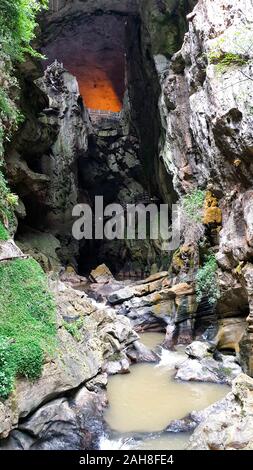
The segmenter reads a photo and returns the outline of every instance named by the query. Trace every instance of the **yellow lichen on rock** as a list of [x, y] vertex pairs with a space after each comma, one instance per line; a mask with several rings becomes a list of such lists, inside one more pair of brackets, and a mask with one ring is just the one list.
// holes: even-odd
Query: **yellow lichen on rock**
[[214, 224], [221, 225], [222, 221], [222, 212], [218, 205], [218, 201], [216, 197], [214, 196], [213, 195], [211, 191], [207, 191], [205, 201], [204, 207], [203, 224], [207, 225], [212, 224]]
[[235, 167], [239, 167], [241, 165], [242, 161], [241, 159], [235, 159], [233, 163], [233, 164]]

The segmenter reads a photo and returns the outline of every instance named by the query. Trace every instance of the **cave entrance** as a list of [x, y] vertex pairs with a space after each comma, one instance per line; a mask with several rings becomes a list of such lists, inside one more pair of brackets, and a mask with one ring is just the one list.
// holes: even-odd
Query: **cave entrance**
[[58, 32], [57, 36], [52, 40], [47, 39], [46, 44], [43, 48], [43, 52], [47, 58], [46, 65], [49, 65], [56, 59], [63, 64], [66, 69], [77, 78], [79, 84], [80, 92], [82, 96], [86, 107], [91, 110], [114, 112], [121, 112], [125, 90], [125, 29], [126, 17], [120, 15], [104, 14], [87, 15], [74, 19]]

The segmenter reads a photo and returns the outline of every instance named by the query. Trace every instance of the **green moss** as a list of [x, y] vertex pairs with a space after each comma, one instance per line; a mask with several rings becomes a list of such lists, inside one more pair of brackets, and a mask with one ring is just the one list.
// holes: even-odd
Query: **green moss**
[[63, 323], [64, 328], [75, 338], [78, 342], [81, 341], [82, 337], [80, 330], [84, 325], [84, 320], [81, 318], [72, 323], [69, 323], [65, 321]]
[[206, 194], [206, 192], [202, 190], [196, 189], [191, 192], [183, 197], [182, 200], [182, 206], [187, 215], [192, 219], [197, 222], [201, 222], [202, 220], [204, 205]]
[[248, 61], [244, 57], [239, 54], [233, 53], [231, 52], [227, 53], [220, 51], [222, 50], [216, 50], [218, 51], [213, 51], [208, 54], [208, 57], [211, 64], [213, 64], [217, 65], [217, 70], [221, 72], [225, 72], [228, 67], [237, 66], [241, 66], [246, 65]]
[[0, 239], [1, 241], [5, 241], [9, 239], [9, 235], [5, 227], [4, 226], [0, 220]]
[[196, 285], [197, 301], [200, 302], [204, 296], [208, 297], [208, 302], [212, 305], [214, 305], [220, 297], [220, 292], [217, 279], [217, 271], [218, 267], [215, 256], [213, 254], [207, 256], [204, 264], [198, 271], [196, 278]]
[[1, 300], [0, 311], [0, 397], [5, 398], [10, 394], [13, 389], [15, 378], [18, 375], [25, 376], [32, 380], [38, 378], [41, 374], [45, 352], [52, 352], [55, 342], [56, 329], [55, 318], [55, 305], [51, 294], [49, 293], [46, 278], [39, 264], [33, 259], [20, 259], [5, 263], [0, 263], [0, 296]]

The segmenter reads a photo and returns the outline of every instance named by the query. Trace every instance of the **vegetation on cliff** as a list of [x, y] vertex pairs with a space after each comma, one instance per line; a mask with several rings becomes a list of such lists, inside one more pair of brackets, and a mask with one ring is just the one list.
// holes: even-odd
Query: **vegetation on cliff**
[[7, 398], [13, 389], [16, 376], [25, 376], [30, 379], [33, 380], [39, 377], [41, 373], [45, 353], [50, 351], [54, 343], [54, 337], [56, 333], [55, 318], [55, 306], [53, 298], [49, 292], [45, 276], [41, 268], [35, 260], [31, 259], [18, 259], [12, 261], [0, 264], [0, 296], [1, 300], [0, 313], [0, 397]]
[[196, 278], [196, 285], [197, 301], [200, 302], [203, 297], [207, 297], [210, 304], [215, 305], [220, 296], [220, 292], [217, 277], [217, 271], [218, 267], [215, 255], [212, 254], [207, 256], [203, 265], [198, 271]]
[[39, 11], [47, 6], [47, 0], [1, 0], [0, 7], [0, 102], [0, 156], [3, 151], [3, 142], [10, 137], [11, 133], [15, 130], [22, 119], [22, 115], [18, 107], [16, 99], [17, 96], [18, 84], [14, 74], [14, 68], [16, 63], [25, 60], [26, 54], [34, 55], [38, 55], [36, 51], [32, 48], [31, 43], [35, 36], [36, 22], [36, 17]]
[[[39, 264], [34, 259], [17, 259], [6, 262], [1, 262], [0, 269], [0, 397], [6, 399], [13, 390], [16, 376], [25, 376], [33, 381], [41, 375], [45, 353], [49, 352], [56, 334], [54, 301], [48, 289], [46, 278]], [[18, 202], [17, 196], [10, 191], [4, 175], [3, 154], [3, 146], [18, 127], [23, 118], [19, 108], [19, 88], [18, 81], [15, 76], [15, 68], [18, 62], [24, 61], [28, 55], [36, 56], [40, 55], [31, 47], [31, 41], [35, 38], [36, 22], [36, 16], [41, 9], [47, 6], [47, 0], [1, 0], [0, 5], [0, 165], [0, 241], [6, 241], [15, 230], [15, 223], [14, 209]]]

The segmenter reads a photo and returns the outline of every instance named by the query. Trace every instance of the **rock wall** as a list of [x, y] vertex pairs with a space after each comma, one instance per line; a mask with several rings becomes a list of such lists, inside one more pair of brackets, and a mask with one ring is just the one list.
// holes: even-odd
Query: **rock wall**
[[[167, 269], [170, 259], [163, 260], [159, 247], [149, 242], [140, 244], [127, 242], [82, 245], [81, 250], [68, 238], [71, 208], [78, 201], [91, 202], [96, 194], [104, 195], [106, 203], [118, 202], [122, 204], [133, 201], [133, 195], [141, 199], [143, 194], [171, 203], [177, 201], [181, 204], [185, 196], [197, 189], [205, 193], [204, 216], [200, 224], [195, 228], [189, 218], [184, 223], [182, 234], [182, 245], [173, 257], [169, 273], [173, 284], [187, 282], [194, 286], [196, 275], [207, 252], [214, 253], [218, 264], [217, 277], [221, 295], [215, 308], [209, 306], [207, 297], [199, 305], [194, 301], [194, 312], [183, 309], [182, 329], [190, 323], [187, 314], [205, 318], [204, 324], [209, 324], [219, 344], [238, 345], [238, 331], [242, 331], [248, 313], [252, 313], [252, 193], [251, 159], [252, 153], [252, 83], [251, 12], [252, 0], [244, 0], [239, 7], [229, 0], [191, 1], [152, 0], [135, 2], [76, 2], [63, 1], [53, 5], [48, 15], [41, 20], [42, 38], [52, 41], [63, 26], [74, 27], [76, 22], [93, 16], [116, 15], [127, 20], [126, 67], [127, 84], [122, 122], [90, 126], [89, 119], [81, 103], [76, 82], [66, 71], [57, 70], [58, 77], [50, 78], [50, 73], [40, 80], [40, 93], [37, 85], [31, 85], [35, 107], [8, 154], [9, 179], [27, 208], [27, 216], [24, 207], [19, 208], [19, 219], [25, 218], [17, 234], [22, 244], [26, 243], [26, 224], [38, 232], [29, 232], [33, 253], [41, 258], [39, 250], [33, 243], [37, 236], [42, 244], [43, 233], [48, 232], [54, 237], [53, 252], [42, 261], [48, 266], [54, 264], [55, 252], [65, 264], [72, 263], [77, 267], [77, 257], [80, 252], [79, 265], [84, 269], [111, 259], [114, 272], [142, 272], [144, 276], [152, 270]], [[250, 333], [242, 344], [242, 360], [245, 364], [251, 354]], [[86, 254], [97, 257], [92, 266]], [[249, 317], [249, 333], [253, 320]]]
[[[161, 152], [161, 156], [169, 173], [173, 176], [174, 187], [180, 197], [190, 193], [196, 187], [204, 191], [209, 190], [215, 196], [222, 211], [222, 224], [219, 229], [217, 237], [211, 241], [219, 266], [218, 272], [221, 295], [218, 305], [218, 316], [234, 317], [243, 315], [252, 310], [251, 283], [251, 270], [252, 246], [251, 233], [252, 217], [250, 208], [252, 177], [251, 161], [253, 144], [251, 103], [253, 90], [252, 73], [252, 1], [244, 1], [237, 5], [230, 1], [204, 1], [199, 1], [193, 12], [187, 16], [189, 30], [186, 34], [181, 50], [175, 54], [167, 64], [169, 69], [160, 75], [162, 90], [160, 105], [164, 133]], [[214, 219], [205, 224], [205, 231], [215, 226]]]

